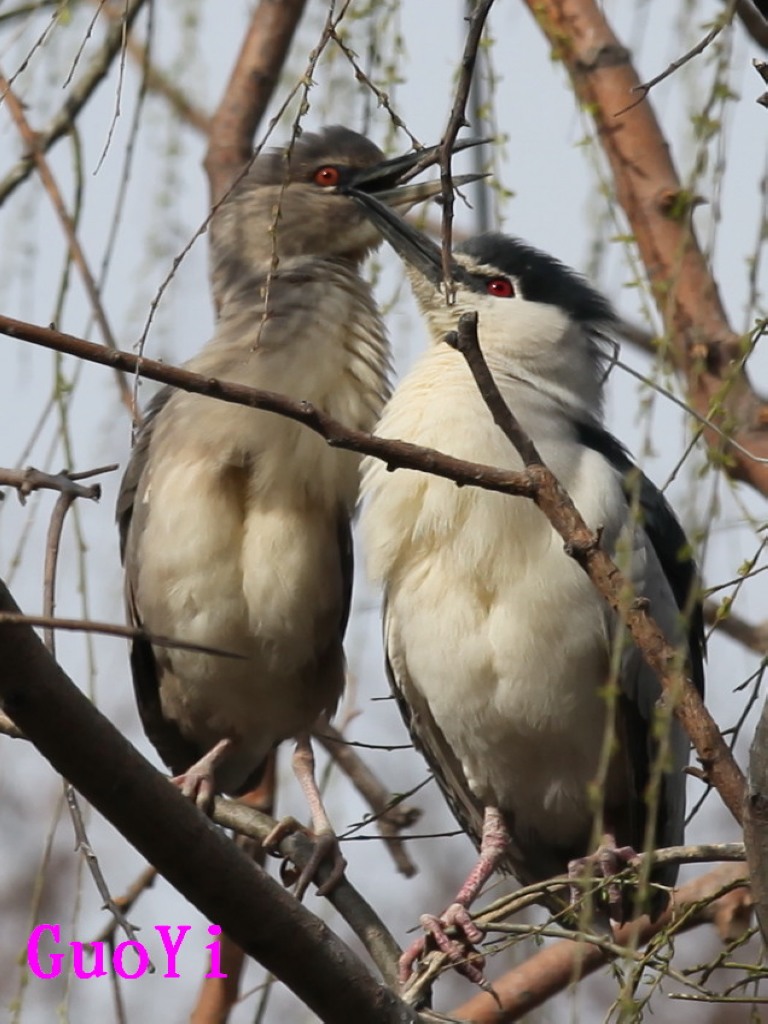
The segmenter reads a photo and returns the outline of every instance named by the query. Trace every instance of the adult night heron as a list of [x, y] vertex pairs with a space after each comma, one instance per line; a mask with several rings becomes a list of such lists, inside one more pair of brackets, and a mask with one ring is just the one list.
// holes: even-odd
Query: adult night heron
[[[332, 851], [334, 868], [327, 892], [344, 866], [315, 782], [309, 731], [320, 714], [332, 714], [343, 690], [345, 669], [342, 642], [349, 610], [352, 575], [350, 520], [357, 500], [359, 457], [330, 447], [306, 427], [276, 415], [165, 387], [151, 403], [122, 481], [117, 508], [130, 621], [147, 631], [236, 656], [229, 657], [135, 640], [130, 651], [134, 685], [144, 729], [186, 794], [206, 806], [215, 792], [242, 793], [257, 784], [269, 753], [281, 741], [295, 736], [294, 769], [308, 801], [318, 846], [297, 887], [302, 892], [320, 860]], [[386, 161], [376, 145], [353, 131], [337, 126], [301, 136], [291, 147], [260, 156], [217, 213], [212, 240], [212, 270], [220, 307], [214, 337], [186, 367], [202, 374], [308, 401], [353, 429], [372, 430], [388, 395], [389, 351], [383, 323], [360, 265], [381, 239], [345, 188], [374, 192], [384, 201], [406, 206], [439, 192], [436, 181], [393, 189], [409, 171], [435, 155], [437, 148]]]
[[[562, 873], [597, 847], [596, 869], [610, 875], [637, 849], [682, 842], [688, 740], [666, 706], [658, 711], [660, 683], [588, 577], [565, 551], [561, 538], [531, 500], [465, 487], [425, 473], [388, 472], [385, 464], [370, 459], [365, 466], [363, 526], [369, 569], [383, 587], [387, 670], [416, 745], [422, 750], [461, 825], [480, 848], [480, 860], [443, 916], [422, 918], [426, 930], [457, 962], [480, 937], [467, 909], [495, 868], [501, 865], [526, 885]], [[618, 324], [609, 303], [572, 270], [520, 241], [497, 233], [476, 237], [457, 248], [451, 267], [456, 294], [452, 304], [446, 303], [440, 250], [429, 238], [392, 216], [372, 198], [360, 196], [359, 203], [404, 260], [433, 342], [390, 399], [375, 433], [435, 448], [452, 456], [513, 470], [523, 463], [504, 433], [496, 426], [462, 355], [444, 341], [465, 311], [477, 311], [480, 348], [503, 397], [602, 544], [618, 561], [670, 641], [676, 644], [695, 684], [703, 690], [703, 636], [696, 572], [683, 531], [662, 494], [632, 463], [625, 449], [602, 425], [602, 396], [606, 365], [606, 336]], [[674, 884], [677, 867], [664, 865], [652, 877], [664, 886]], [[423, 938], [404, 955], [405, 976], [425, 944]], [[613, 918], [623, 916], [622, 902], [614, 886], [608, 908]], [[455, 924], [468, 943], [454, 943], [444, 932]], [[481, 972], [470, 964], [464, 971], [477, 981]]]

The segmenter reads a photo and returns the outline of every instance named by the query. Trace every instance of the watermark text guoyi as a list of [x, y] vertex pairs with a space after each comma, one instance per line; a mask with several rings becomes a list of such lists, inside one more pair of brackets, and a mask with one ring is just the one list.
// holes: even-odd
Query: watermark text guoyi
[[[91, 979], [105, 976], [111, 971], [121, 978], [127, 980], [136, 980], [152, 970], [150, 954], [142, 942], [125, 941], [117, 945], [110, 956], [102, 941], [91, 944], [76, 941], [61, 943], [61, 927], [57, 924], [42, 923], [32, 930], [27, 945], [27, 962], [32, 973], [41, 979], [58, 978], [63, 972], [68, 949], [72, 949], [72, 972], [78, 979]], [[155, 925], [154, 930], [160, 937], [164, 959], [157, 966], [165, 969], [161, 977], [178, 980], [177, 958], [191, 925]], [[227, 978], [221, 970], [219, 941], [215, 939], [204, 947], [210, 952], [210, 966], [206, 978]], [[221, 928], [217, 925], [209, 925], [207, 931], [210, 936], [220, 936]], [[41, 946], [50, 947], [50, 939], [55, 945], [55, 951], [44, 951]]]

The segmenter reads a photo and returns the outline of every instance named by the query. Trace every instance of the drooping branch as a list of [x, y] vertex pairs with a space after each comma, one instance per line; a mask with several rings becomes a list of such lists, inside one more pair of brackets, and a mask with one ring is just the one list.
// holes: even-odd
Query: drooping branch
[[[95, 708], [65, 674], [28, 625], [0, 626], [0, 700], [4, 709], [61, 775], [65, 777], [157, 868], [160, 873], [209, 919], [217, 923], [248, 953], [283, 980], [323, 1021], [341, 1024], [357, 1019], [384, 1024], [416, 1024], [417, 1016], [387, 988], [375, 981], [356, 956], [319, 920], [257, 866], [155, 770]], [[0, 582], [0, 611], [20, 612], [4, 584]]]
[[573, 80], [573, 88], [582, 107], [590, 112], [612, 172], [618, 200], [627, 216], [669, 339], [669, 356], [686, 381], [689, 401], [697, 411], [723, 425], [734, 424], [731, 436], [746, 452], [767, 462], [761, 462], [709, 432], [712, 445], [727, 451], [726, 469], [733, 478], [746, 482], [763, 494], [768, 494], [768, 406], [754, 391], [743, 368], [744, 342], [730, 327], [715, 281], [695, 237], [691, 221], [695, 200], [683, 188], [648, 98], [616, 117], [627, 106], [640, 82], [629, 55], [608, 24], [600, 5], [593, 0], [524, 0]]

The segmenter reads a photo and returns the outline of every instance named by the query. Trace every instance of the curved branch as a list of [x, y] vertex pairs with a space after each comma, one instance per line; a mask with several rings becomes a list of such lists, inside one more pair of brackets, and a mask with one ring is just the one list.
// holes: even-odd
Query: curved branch
[[[613, 175], [617, 197], [629, 221], [670, 341], [670, 356], [679, 372], [686, 378], [689, 401], [698, 412], [722, 424], [735, 424], [733, 439], [755, 456], [768, 459], [768, 405], [754, 392], [741, 364], [744, 354], [743, 340], [731, 329], [713, 277], [695, 237], [690, 217], [696, 200], [683, 189], [658, 122], [647, 98], [617, 117], [641, 84], [627, 52], [611, 29], [595, 0], [524, 0], [567, 69], [580, 104], [591, 114]], [[768, 494], [768, 462], [760, 463], [725, 442], [728, 458], [725, 469], [734, 478], [748, 483], [762, 494]], [[719, 449], [725, 443], [709, 432], [710, 442]]]

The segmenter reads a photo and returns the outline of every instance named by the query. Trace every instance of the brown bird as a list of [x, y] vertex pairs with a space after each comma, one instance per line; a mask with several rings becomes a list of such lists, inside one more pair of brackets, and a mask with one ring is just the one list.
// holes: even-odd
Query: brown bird
[[[122, 482], [117, 507], [129, 619], [144, 630], [236, 655], [229, 657], [135, 640], [130, 654], [134, 686], [144, 730], [186, 794], [205, 807], [217, 791], [240, 795], [258, 783], [269, 753], [284, 739], [295, 737], [294, 770], [308, 801], [317, 848], [297, 887], [302, 893], [323, 857], [334, 860], [329, 890], [345, 867], [317, 787], [309, 731], [320, 714], [332, 715], [344, 689], [345, 663], [342, 642], [349, 612], [352, 578], [351, 520], [358, 494], [358, 455], [329, 447], [316, 433], [284, 417], [165, 387], [151, 402]], [[388, 161], [370, 140], [341, 126], [301, 136], [292, 146], [260, 156], [217, 213], [212, 240], [212, 268], [221, 310], [213, 339], [186, 366], [194, 372], [308, 401], [353, 429], [371, 431], [388, 396], [389, 349], [382, 318], [360, 267], [381, 237], [345, 190], [374, 191], [382, 201], [408, 206], [440, 191], [439, 181], [394, 189], [405, 173], [437, 153], [422, 150]]]

